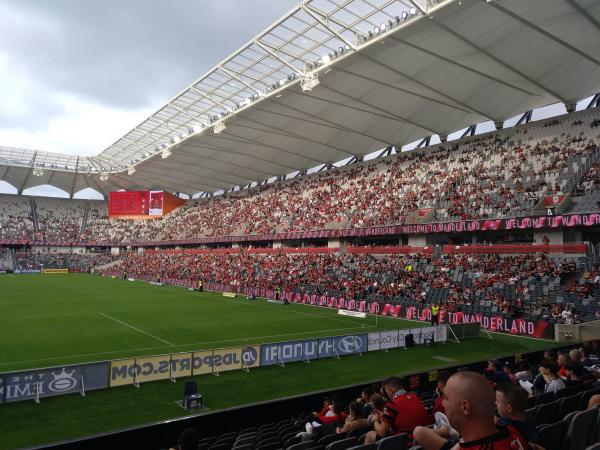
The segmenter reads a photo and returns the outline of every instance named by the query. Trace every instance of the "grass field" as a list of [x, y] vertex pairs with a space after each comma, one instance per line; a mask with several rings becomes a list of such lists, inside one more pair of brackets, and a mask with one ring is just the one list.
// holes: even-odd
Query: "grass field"
[[[217, 294], [192, 292], [180, 288], [73, 274], [0, 275], [0, 327], [0, 372], [174, 352], [205, 349], [371, 331], [381, 329], [413, 328], [422, 324], [396, 319], [369, 317], [365, 319], [338, 316], [336, 311], [303, 305], [285, 306], [240, 298], [225, 298]], [[452, 358], [457, 364], [551, 347], [554, 343], [494, 334], [494, 340], [474, 339], [458, 344], [450, 343], [432, 348], [415, 347], [405, 351], [374, 352], [363, 355], [313, 361], [310, 365], [301, 363], [253, 369], [250, 374], [239, 371], [223, 373], [220, 377], [202, 376], [198, 380], [207, 406], [213, 410], [380, 379], [393, 374], [404, 374], [449, 365], [438, 357]], [[173, 402], [181, 396], [182, 384], [167, 382], [145, 383], [140, 390], [128, 386], [91, 392], [84, 398], [76, 394], [44, 399], [38, 406], [31, 401], [0, 405], [0, 439], [3, 448], [16, 448], [80, 436], [185, 415]], [[279, 377], [283, 370], [287, 377]]]

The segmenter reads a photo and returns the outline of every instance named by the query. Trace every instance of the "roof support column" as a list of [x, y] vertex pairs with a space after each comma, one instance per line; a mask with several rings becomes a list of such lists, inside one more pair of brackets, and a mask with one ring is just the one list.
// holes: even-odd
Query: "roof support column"
[[591, 108], [600, 106], [600, 92], [599, 94], [595, 94], [591, 101], [586, 108], [587, 109], [591, 109]]

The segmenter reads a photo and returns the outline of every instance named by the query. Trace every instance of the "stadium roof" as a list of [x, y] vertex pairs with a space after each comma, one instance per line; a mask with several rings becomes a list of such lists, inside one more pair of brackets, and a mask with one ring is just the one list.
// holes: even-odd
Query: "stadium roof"
[[484, 121], [500, 122], [521, 112], [559, 102], [569, 105], [600, 91], [600, 2], [591, 0], [317, 0], [306, 0], [181, 92], [168, 103], [97, 156], [83, 157], [46, 152], [0, 147], [0, 177], [20, 190], [45, 183], [73, 193], [90, 186], [104, 194], [115, 189], [158, 189], [187, 193], [216, 191], [333, 162], [355, 155], [361, 156], [393, 144], [399, 146], [432, 135], [443, 135]]

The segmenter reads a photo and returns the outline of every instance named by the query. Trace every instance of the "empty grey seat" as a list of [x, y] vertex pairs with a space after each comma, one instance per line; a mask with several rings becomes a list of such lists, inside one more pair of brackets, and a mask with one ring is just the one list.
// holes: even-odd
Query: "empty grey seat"
[[595, 442], [595, 431], [598, 408], [584, 411], [575, 414], [572, 418], [568, 427], [567, 434], [567, 450], [577, 450], [584, 449]]
[[346, 438], [330, 443], [326, 446], [326, 450], [346, 450], [356, 445], [357, 441], [358, 440], [354, 437], [349, 437], [351, 438]]

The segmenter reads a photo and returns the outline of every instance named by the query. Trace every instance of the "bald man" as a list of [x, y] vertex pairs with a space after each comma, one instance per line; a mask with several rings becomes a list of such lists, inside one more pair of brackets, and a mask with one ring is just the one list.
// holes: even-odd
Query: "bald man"
[[461, 449], [480, 450], [521, 450], [540, 449], [540, 446], [530, 446], [522, 435], [512, 426], [495, 426], [494, 419], [496, 395], [488, 379], [479, 373], [465, 371], [458, 372], [450, 377], [445, 387], [445, 410], [450, 423], [461, 435], [461, 442], [454, 444], [443, 439], [432, 430], [422, 427], [415, 428], [414, 433], [415, 440], [426, 450], [457, 450]]

